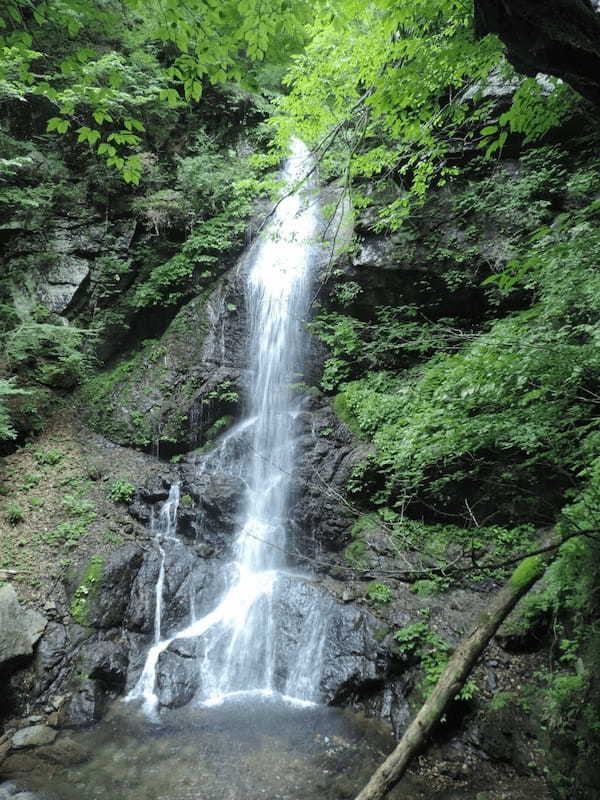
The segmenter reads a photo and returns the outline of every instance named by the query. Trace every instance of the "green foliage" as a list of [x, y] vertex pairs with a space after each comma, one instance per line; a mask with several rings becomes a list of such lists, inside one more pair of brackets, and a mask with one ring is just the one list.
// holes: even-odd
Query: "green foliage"
[[89, 625], [89, 611], [94, 599], [94, 590], [96, 589], [101, 578], [104, 561], [103, 557], [99, 555], [94, 555], [90, 560], [81, 582], [75, 591], [72, 598], [70, 606], [70, 613], [74, 620], [80, 625], [86, 626]]
[[393, 590], [388, 584], [379, 582], [374, 582], [370, 584], [367, 594], [368, 599], [375, 605], [386, 605], [390, 603], [393, 597]]
[[16, 395], [21, 396], [27, 394], [27, 391], [16, 387], [16, 380], [14, 377], [9, 379], [4, 379], [0, 378], [0, 442], [13, 439], [17, 436], [11, 417], [11, 413], [6, 399]]
[[377, 529], [380, 520], [377, 514], [372, 513], [361, 516], [357, 519], [353, 525], [351, 532], [352, 537], [356, 538], [367, 531]]
[[507, 707], [511, 699], [511, 695], [506, 692], [498, 691], [494, 693], [494, 694], [490, 702], [489, 707], [492, 712], [497, 712], [502, 710]]
[[237, 403], [239, 400], [239, 393], [235, 390], [233, 382], [227, 378], [203, 397], [203, 402], [209, 403], [215, 400], [226, 403]]
[[[514, 95], [511, 108], [499, 117], [499, 125], [507, 128], [512, 133], [523, 134], [525, 144], [538, 140], [551, 129], [557, 127], [563, 120], [568, 110], [571, 91], [565, 84], [554, 78], [546, 78], [543, 82], [531, 77], [522, 80]], [[486, 155], [491, 155], [501, 148], [508, 134], [507, 130], [489, 145], [485, 140], [479, 145], [487, 147]], [[482, 135], [490, 136], [482, 131]]]
[[82, 497], [85, 493], [86, 489], [82, 487], [72, 493], [68, 493], [63, 497], [62, 504], [71, 516], [82, 518], [88, 523], [92, 521], [96, 516], [94, 509], [95, 505]]
[[[360, 492], [376, 472], [382, 479], [373, 498], [398, 510], [411, 498], [421, 498], [429, 503], [450, 505], [459, 492], [472, 492], [468, 500], [474, 515], [502, 504], [503, 492], [512, 495], [515, 512], [503, 520], [512, 524], [530, 520], [545, 521], [553, 516], [562, 499], [547, 493], [548, 511], [541, 515], [528, 498], [537, 475], [554, 471], [557, 489], [562, 486], [565, 467], [574, 476], [587, 463], [586, 436], [593, 428], [595, 397], [589, 390], [599, 373], [597, 338], [600, 290], [596, 262], [600, 239], [588, 213], [570, 216], [571, 225], [561, 225], [560, 231], [545, 231], [529, 255], [537, 264], [526, 277], [537, 302], [531, 308], [494, 321], [483, 334], [462, 336], [462, 346], [455, 352], [437, 351], [428, 361], [404, 373], [371, 371], [341, 385], [345, 408], [375, 445], [375, 453], [355, 472], [354, 489]], [[352, 366], [359, 373], [370, 366], [363, 360]], [[377, 342], [377, 326], [367, 333], [370, 341]], [[361, 347], [353, 340], [348, 359]], [[470, 519], [462, 499], [464, 521]]]
[[[120, 432], [110, 416], [114, 410], [113, 403], [113, 397], [123, 383], [127, 381], [137, 365], [137, 359], [127, 359], [122, 361], [113, 369], [99, 373], [86, 382], [82, 388], [82, 395], [87, 407], [88, 419], [92, 427], [113, 437]], [[150, 441], [144, 426], [140, 425], [135, 438], [136, 443], [146, 444]]]
[[57, 449], [46, 449], [38, 447], [34, 449], [33, 454], [34, 458], [39, 465], [44, 466], [55, 466], [63, 459], [64, 453]]
[[345, 394], [342, 391], [333, 398], [333, 407], [336, 414], [358, 438], [363, 438], [363, 433], [357, 421], [348, 404]]
[[[399, 653], [407, 658], [415, 658], [424, 672], [424, 677], [420, 687], [426, 698], [435, 686], [448, 662], [451, 650], [450, 646], [442, 636], [431, 629], [428, 620], [429, 613], [425, 611], [422, 620], [409, 624], [395, 633], [394, 637]], [[476, 687], [473, 681], [468, 681], [458, 695], [456, 699], [467, 700], [473, 697]]]
[[[407, 216], [411, 203], [422, 201], [430, 187], [441, 187], [457, 170], [452, 162], [459, 149], [483, 148], [489, 158], [506, 144], [508, 133], [524, 133], [527, 140], [537, 139], [562, 120], [574, 102], [572, 92], [555, 83], [545, 92], [534, 79], [519, 78], [504, 60], [501, 43], [491, 35], [477, 40], [473, 30], [473, 6], [457, 0], [395, 4], [349, 0], [316, 10], [314, 23], [309, 29], [310, 41], [302, 54], [296, 58], [286, 80], [291, 90], [279, 101], [280, 115], [274, 119], [280, 141], [286, 141], [291, 132], [299, 134], [321, 154], [324, 174], [342, 175], [357, 208], [368, 202], [360, 188], [365, 178], [392, 194], [379, 211], [381, 224], [397, 229]], [[516, 90], [513, 106], [498, 121], [494, 115], [494, 103], [485, 89], [488, 83], [499, 79], [514, 83]]]
[[61, 462], [64, 457], [64, 453], [60, 450], [52, 448], [48, 449], [38, 447], [33, 449], [33, 456], [36, 462], [41, 466], [47, 467], [50, 466], [54, 466]]
[[447, 345], [453, 320], [441, 318], [437, 323], [426, 322], [420, 317], [418, 308], [414, 306], [380, 306], [375, 309], [375, 319], [369, 323], [338, 313], [321, 313], [309, 326], [311, 331], [329, 347], [331, 355], [325, 363], [321, 384], [324, 390], [334, 390], [354, 375], [368, 369], [384, 370], [388, 367], [396, 368], [409, 365], [417, 357], [433, 353], [437, 349], [444, 349]]
[[64, 389], [71, 389], [81, 382], [90, 370], [90, 359], [86, 352], [85, 343], [86, 331], [67, 325], [42, 324], [30, 321], [21, 324], [6, 335], [5, 352], [10, 367], [18, 374], [29, 381], [53, 388]]
[[440, 581], [440, 579], [435, 577], [430, 579], [423, 579], [414, 582], [411, 587], [411, 591], [422, 597], [431, 597], [441, 592], [445, 588], [447, 588], [444, 581]]
[[[302, 22], [310, 7], [300, 0], [286, 7], [277, 2], [257, 7], [253, 4], [222, 3], [217, 10], [204, 0], [191, 0], [184, 8], [173, 2], [154, 8], [135, 0], [98, 4], [76, 0], [43, 4], [31, 12], [28, 1], [14, 0], [0, 12], [0, 102], [33, 103], [43, 97], [44, 121], [47, 133], [65, 137], [71, 146], [96, 155], [110, 168], [116, 169], [127, 183], [139, 184], [145, 170], [143, 150], [148, 141], [148, 125], [180, 108], [185, 102], [198, 103], [205, 86], [233, 81], [252, 83], [256, 73], [252, 66], [267, 58], [272, 65], [287, 63], [290, 53], [302, 44]], [[19, 169], [20, 161], [4, 158], [4, 170]]]
[[233, 424], [234, 420], [231, 415], [224, 415], [216, 420], [208, 429], [206, 432], [206, 440], [213, 440], [227, 428]]
[[88, 530], [88, 522], [84, 519], [76, 519], [63, 522], [48, 531], [38, 532], [34, 538], [39, 543], [52, 547], [60, 545], [67, 550], [71, 550], [77, 547], [81, 538], [85, 536]]
[[394, 634], [394, 638], [398, 645], [399, 652], [403, 655], [412, 655], [420, 646], [422, 641], [429, 633], [429, 625], [427, 621], [419, 621], [405, 626]]
[[360, 538], [356, 537], [344, 550], [344, 557], [351, 566], [356, 569], [362, 569], [366, 567], [367, 544]]
[[109, 544], [116, 547], [120, 547], [124, 542], [123, 536], [112, 531], [107, 530], [103, 532], [104, 540]]
[[16, 525], [24, 521], [25, 517], [25, 512], [21, 505], [16, 502], [11, 501], [5, 505], [5, 516], [8, 522], [12, 525]]
[[349, 564], [355, 569], [364, 569], [368, 566], [369, 558], [369, 550], [367, 544], [364, 539], [364, 534], [370, 530], [377, 529], [379, 522], [379, 518], [377, 514], [370, 514], [359, 517], [355, 522], [351, 530], [351, 537], [352, 541], [347, 545], [344, 551], [344, 557]]
[[247, 220], [251, 210], [250, 196], [257, 186], [253, 183], [251, 187], [246, 184], [240, 188], [239, 184], [228, 184], [229, 201], [223, 210], [208, 218], [195, 222], [191, 233], [184, 243], [179, 253], [163, 264], [153, 269], [149, 277], [137, 285], [132, 301], [134, 308], [140, 308], [178, 304], [191, 294], [193, 287], [197, 290], [214, 282], [215, 275], [223, 268], [219, 266], [224, 253], [232, 250], [241, 243]]
[[310, 395], [314, 397], [319, 397], [321, 393], [318, 387], [309, 385], [303, 382], [293, 382], [288, 385], [289, 390], [293, 394], [297, 394], [301, 395], [305, 394]]
[[548, 614], [554, 604], [551, 598], [549, 598], [545, 592], [534, 591], [527, 594], [524, 599], [520, 602], [516, 609], [503, 624], [501, 629], [502, 633], [521, 638], [525, 638], [548, 618]]
[[114, 502], [129, 503], [132, 501], [135, 491], [135, 487], [128, 481], [124, 479], [116, 479], [112, 484], [110, 489], [109, 496]]
[[22, 483], [20, 487], [22, 491], [27, 491], [38, 486], [43, 477], [42, 473], [28, 472], [23, 475], [23, 479]]
[[[34, 539], [38, 543], [53, 547], [60, 545], [66, 550], [74, 549], [88, 532], [90, 526], [97, 516], [94, 504], [88, 500], [86, 496], [89, 488], [89, 482], [78, 479], [67, 479], [64, 485], [72, 489], [63, 496], [62, 504], [69, 518], [50, 529], [35, 534]], [[52, 453], [56, 453], [59, 451], [46, 451]]]
[[549, 681], [547, 700], [544, 710], [544, 718], [554, 731], [566, 732], [571, 729], [576, 719], [580, 714], [582, 706], [585, 702], [589, 686], [589, 676], [583, 671], [579, 674], [553, 674]]
[[132, 210], [154, 229], [157, 235], [171, 227], [184, 227], [188, 221], [185, 211], [186, 205], [181, 193], [173, 189], [161, 189], [144, 196], [134, 198], [132, 202]]

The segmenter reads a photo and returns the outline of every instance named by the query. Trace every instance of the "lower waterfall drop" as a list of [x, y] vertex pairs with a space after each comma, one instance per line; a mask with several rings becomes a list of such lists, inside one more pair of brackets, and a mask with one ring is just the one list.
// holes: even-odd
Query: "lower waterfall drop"
[[[160, 640], [161, 587], [157, 587], [155, 642], [148, 653], [141, 677], [126, 699], [141, 699], [148, 714], [157, 709], [156, 668], [161, 654], [177, 639], [202, 638], [203, 653], [197, 665], [201, 675], [199, 700], [210, 706], [230, 696], [249, 693], [271, 695], [275, 693], [304, 704], [318, 700], [321, 652], [326, 631], [326, 614], [323, 608], [297, 608], [303, 620], [301, 638], [292, 648], [277, 647], [277, 593], [289, 593], [290, 582], [304, 579], [286, 569], [286, 533], [291, 477], [294, 467], [294, 419], [298, 409], [293, 402], [289, 386], [294, 372], [301, 366], [304, 341], [303, 323], [310, 300], [310, 268], [317, 254], [318, 209], [310, 189], [292, 190], [311, 167], [308, 149], [295, 139], [292, 154], [286, 165], [283, 176], [290, 193], [280, 202], [265, 233], [252, 246], [243, 264], [246, 274], [246, 303], [249, 321], [249, 360], [251, 383], [246, 399], [247, 417], [221, 440], [220, 444], [203, 459], [200, 468], [203, 472], [213, 470], [241, 476], [248, 485], [224, 595], [210, 612], [168, 638]], [[163, 545], [168, 545], [164, 520], [172, 520], [179, 489], [174, 487], [162, 510], [156, 540], [161, 550], [161, 577], [164, 563]], [[229, 443], [243, 436], [245, 455], [231, 458]], [[300, 593], [298, 597], [311, 597], [310, 593]]]

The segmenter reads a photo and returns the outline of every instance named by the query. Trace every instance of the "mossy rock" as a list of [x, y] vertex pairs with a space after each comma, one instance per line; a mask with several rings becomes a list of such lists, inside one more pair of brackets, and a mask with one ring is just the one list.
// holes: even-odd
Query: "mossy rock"
[[230, 423], [230, 414], [237, 406], [237, 393], [229, 390], [225, 402], [220, 402], [218, 386], [227, 382], [232, 385], [234, 379], [222, 366], [206, 362], [204, 347], [210, 326], [210, 302], [214, 292], [207, 290], [182, 308], [160, 339], [146, 340], [130, 358], [121, 361], [111, 369], [99, 373], [84, 386], [80, 394], [86, 420], [93, 429], [119, 444], [149, 450], [158, 447], [161, 456], [168, 457], [193, 449], [198, 443], [197, 430], [201, 432], [201, 440], [212, 439], [218, 431]]
[[342, 392], [336, 395], [333, 399], [333, 409], [337, 417], [350, 429], [354, 436], [360, 439], [364, 439], [364, 435], [360, 428], [358, 421], [349, 407], [345, 394]]
[[81, 580], [79, 584], [73, 593], [70, 605], [70, 613], [73, 619], [79, 624], [83, 626], [88, 626], [90, 622], [89, 614], [99, 587], [103, 569], [104, 559], [101, 555], [93, 555], [89, 561]]

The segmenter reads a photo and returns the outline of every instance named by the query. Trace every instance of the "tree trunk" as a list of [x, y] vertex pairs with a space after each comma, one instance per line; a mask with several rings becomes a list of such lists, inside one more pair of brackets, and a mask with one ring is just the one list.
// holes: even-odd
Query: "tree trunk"
[[533, 556], [523, 561], [515, 571], [507, 583], [491, 602], [487, 611], [482, 614], [472, 632], [461, 641], [431, 694], [405, 732], [398, 745], [373, 775], [355, 800], [380, 800], [401, 778], [413, 757], [422, 747], [433, 726], [441, 719], [448, 704], [459, 693], [477, 660], [508, 614], [543, 574], [548, 563], [555, 557], [557, 550], [553, 549], [544, 556]]

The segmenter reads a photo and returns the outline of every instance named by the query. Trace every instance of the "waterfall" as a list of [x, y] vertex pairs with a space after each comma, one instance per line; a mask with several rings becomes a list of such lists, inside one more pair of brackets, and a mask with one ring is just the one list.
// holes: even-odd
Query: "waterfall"
[[155, 541], [160, 554], [159, 574], [155, 591], [154, 643], [157, 644], [160, 640], [161, 635], [163, 594], [165, 571], [165, 551], [164, 546], [170, 541], [176, 540], [175, 536], [177, 515], [180, 497], [179, 484], [175, 484], [171, 487], [167, 501], [163, 505], [157, 520], [154, 516], [151, 522], [151, 529], [154, 533]]
[[[318, 211], [309, 187], [290, 192], [279, 204], [266, 231], [251, 248], [243, 264], [246, 274], [246, 305], [249, 319], [248, 358], [252, 379], [246, 398], [247, 416], [205, 458], [199, 469], [241, 475], [248, 486], [233, 551], [228, 587], [214, 609], [169, 638], [160, 640], [160, 609], [162, 586], [157, 586], [155, 637], [139, 681], [126, 699], [143, 699], [145, 709], [150, 713], [159, 705], [156, 693], [156, 667], [160, 656], [176, 638], [202, 637], [203, 654], [199, 664], [202, 703], [215, 704], [232, 695], [251, 692], [265, 694], [279, 693], [303, 702], [318, 700], [319, 663], [326, 627], [324, 614], [309, 606], [293, 610], [304, 619], [299, 641], [285, 653], [278, 647], [276, 632], [280, 622], [276, 611], [278, 592], [290, 593], [290, 585], [302, 578], [286, 570], [286, 527], [291, 477], [294, 467], [294, 420], [298, 410], [288, 388], [294, 372], [301, 366], [304, 337], [303, 320], [307, 313], [311, 281], [310, 269], [317, 252]], [[308, 150], [297, 139], [284, 171], [285, 186], [291, 189], [311, 167]], [[157, 535], [161, 556], [160, 585], [164, 574], [164, 543], [173, 532], [170, 526], [179, 490], [174, 487], [161, 512]], [[234, 444], [244, 439], [243, 457]]]

